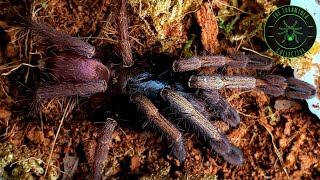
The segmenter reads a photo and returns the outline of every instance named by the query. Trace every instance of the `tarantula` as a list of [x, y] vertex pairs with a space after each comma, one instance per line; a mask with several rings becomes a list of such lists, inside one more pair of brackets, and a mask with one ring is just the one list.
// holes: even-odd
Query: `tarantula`
[[[223, 88], [232, 89], [257, 89], [274, 96], [284, 95], [291, 98], [306, 99], [315, 95], [316, 89], [308, 84], [294, 78], [286, 78], [275, 75], [269, 75], [260, 77], [240, 76], [208, 75], [200, 75], [194, 72], [187, 81], [181, 82], [173, 78], [169, 80], [154, 72], [147, 70], [148, 67], [138, 62], [134, 66], [128, 35], [125, 2], [120, 5], [119, 25], [121, 54], [124, 65], [117, 65], [107, 61], [102, 48], [95, 47], [80, 39], [58, 32], [43, 24], [33, 22], [29, 22], [29, 28], [46, 40], [51, 42], [61, 50], [52, 57], [52, 73], [55, 78], [56, 83], [49, 86], [37, 88], [35, 99], [38, 104], [45, 99], [64, 96], [89, 96], [105, 92], [109, 94], [127, 94], [142, 114], [153, 126], [157, 130], [163, 133], [172, 146], [173, 155], [183, 163], [187, 154], [185, 149], [183, 136], [174, 124], [163, 116], [151, 101], [161, 98], [168, 103], [172, 110], [182, 118], [181, 122], [188, 125], [216, 152], [231, 164], [241, 166], [244, 160], [241, 150], [232, 144], [225, 135], [220, 132], [210, 121], [212, 115], [208, 112], [209, 108], [215, 109], [222, 119], [234, 127], [240, 122], [240, 117], [236, 110], [217, 91]], [[196, 56], [189, 58], [173, 61], [172, 70], [179, 76], [179, 72], [193, 71], [205, 67], [217, 67], [228, 66], [236, 68], [255, 69], [264, 70], [270, 68], [273, 63], [271, 59], [253, 54], [246, 55], [240, 53], [223, 56], [219, 55]]]

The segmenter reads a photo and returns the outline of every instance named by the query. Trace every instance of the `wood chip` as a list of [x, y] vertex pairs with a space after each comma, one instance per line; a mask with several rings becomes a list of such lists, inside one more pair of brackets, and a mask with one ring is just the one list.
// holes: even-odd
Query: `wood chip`
[[216, 54], [220, 52], [219, 43], [217, 37], [219, 32], [218, 25], [216, 18], [216, 17], [213, 12], [208, 3], [204, 3], [196, 13], [196, 19], [200, 26], [202, 31], [201, 36], [201, 40], [205, 50], [211, 54]]
[[294, 106], [294, 105], [297, 103], [291, 100], [276, 100], [275, 103], [274, 108], [277, 110], [287, 110]]

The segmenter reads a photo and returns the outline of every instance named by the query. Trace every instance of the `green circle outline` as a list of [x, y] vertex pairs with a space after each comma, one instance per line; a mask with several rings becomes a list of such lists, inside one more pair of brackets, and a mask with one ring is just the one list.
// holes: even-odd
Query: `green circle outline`
[[[270, 13], [266, 21], [265, 20], [264, 31], [264, 39], [267, 45], [272, 51], [273, 52], [278, 55], [280, 56], [282, 55], [277, 54], [270, 46], [268, 43], [266, 36], [266, 26], [269, 19], [273, 13], [282, 8], [289, 7], [295, 7], [301, 9], [305, 12], [310, 16], [312, 21], [315, 26], [312, 27], [315, 28], [315, 39], [312, 45], [306, 52], [306, 53], [302, 54], [298, 56], [283, 56], [281, 57], [293, 58], [303, 56], [305, 54], [310, 51], [310, 50], [314, 45], [316, 41], [317, 35], [317, 26], [313, 17], [309, 12], [301, 7], [293, 5], [284, 5], [279, 7], [275, 10]], [[296, 14], [293, 15], [295, 15], [302, 19], [304, 19], [300, 17], [302, 16], [300, 16]], [[305, 23], [305, 24], [309, 25], [306, 23]], [[287, 49], [285, 48], [284, 48], [285, 50]], [[278, 17], [277, 20], [279, 19]], [[281, 45], [280, 47], [282, 47]]]

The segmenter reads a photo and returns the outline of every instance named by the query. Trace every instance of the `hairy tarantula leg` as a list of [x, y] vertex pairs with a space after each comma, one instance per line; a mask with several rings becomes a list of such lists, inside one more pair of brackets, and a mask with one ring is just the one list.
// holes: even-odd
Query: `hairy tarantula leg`
[[212, 115], [208, 112], [206, 108], [207, 104], [207, 103], [195, 97], [194, 96], [187, 93], [186, 93], [179, 91], [177, 92], [184, 97], [191, 103], [193, 107], [207, 119], [211, 119]]
[[63, 50], [71, 50], [79, 54], [88, 58], [89, 58], [93, 57], [96, 53], [96, 48], [88, 43], [84, 41], [79, 38], [70, 36], [64, 33], [60, 32], [57, 31], [50, 27], [46, 25], [34, 22], [30, 22], [30, 29], [47, 41], [52, 42], [54, 45]]
[[42, 87], [40, 87], [36, 92], [37, 99], [44, 99], [57, 97], [68, 96], [75, 96], [73, 95], [86, 96], [91, 95], [96, 93], [103, 92], [107, 90], [107, 82], [104, 80], [97, 80], [93, 81], [90, 81], [82, 83], [63, 83]]
[[230, 76], [214, 75], [208, 76], [210, 75], [192, 75], [189, 79], [188, 83], [189, 87], [193, 88], [206, 89], [213, 89], [218, 90], [223, 88], [234, 89], [254, 89], [256, 86], [256, 80], [254, 77], [236, 76]]
[[147, 97], [140, 93], [136, 93], [131, 96], [132, 101], [136, 104], [138, 108], [146, 117], [156, 129], [161, 131], [165, 136], [167, 140], [173, 144], [172, 150], [174, 155], [180, 162], [184, 162], [186, 157], [186, 152], [185, 147], [183, 141], [183, 137], [179, 130], [163, 116], [159, 113], [157, 108], [154, 105]]
[[94, 81], [90, 81], [82, 83], [63, 83], [47, 86], [41, 87], [37, 89], [34, 101], [35, 104], [33, 105], [36, 111], [39, 106], [38, 106], [41, 101], [45, 99], [48, 99], [57, 97], [72, 96], [77, 95], [82, 96], [86, 96], [94, 94], [101, 92], [105, 92], [107, 89], [107, 82], [104, 80], [96, 80]]
[[[243, 161], [243, 154], [239, 151], [233, 151], [233, 147], [225, 135], [220, 133], [216, 127], [211, 124], [209, 120], [208, 120], [194, 108], [190, 102], [185, 98], [178, 93], [172, 90], [168, 89], [163, 89], [161, 92], [161, 96], [167, 101], [168, 101], [172, 109], [175, 109], [181, 116], [185, 118], [186, 122], [191, 125], [194, 129], [196, 131], [204, 137], [204, 139], [208, 140], [209, 145], [228, 162], [234, 165], [242, 165]], [[238, 159], [232, 159], [236, 157]]]
[[257, 69], [261, 70], [268, 69], [272, 66], [273, 62], [271, 59], [261, 56], [253, 54], [247, 55], [242, 54], [238, 53], [240, 54], [234, 54], [225, 56], [219, 55], [196, 56], [190, 58], [177, 60], [173, 62], [173, 70], [176, 72], [181, 72], [193, 70], [196, 70], [203, 67], [221, 67], [227, 65], [231, 67], [237, 68], [250, 69]]
[[244, 160], [243, 155], [240, 149], [234, 145], [232, 143], [230, 147], [231, 148], [230, 152], [227, 153], [221, 156], [225, 159], [225, 160], [231, 164], [239, 166], [242, 166]]
[[316, 89], [311, 85], [303, 81], [293, 78], [288, 78], [286, 82], [287, 82], [288, 86], [286, 89], [285, 94], [288, 97], [298, 99], [305, 99], [312, 98], [316, 93]]
[[90, 165], [92, 172], [89, 177], [88, 179], [93, 180], [101, 179], [103, 161], [107, 160], [108, 151], [111, 144], [112, 139], [112, 135], [114, 131], [117, 124], [115, 120], [108, 118], [101, 129], [99, 130], [99, 134], [96, 141], [89, 141], [89, 143], [85, 144], [85, 150], [87, 151], [86, 156], [87, 159]]
[[217, 91], [211, 90], [202, 90], [200, 91], [199, 92], [199, 96], [210, 106], [215, 109], [219, 112], [221, 118], [228, 123], [233, 127], [234, 127], [239, 124], [240, 120], [240, 117], [237, 111], [231, 106], [227, 100], [220, 95]]
[[301, 99], [305, 99], [313, 97], [317, 91], [314, 87], [307, 83], [294, 78], [290, 78], [287, 80], [283, 77], [275, 75], [269, 75], [262, 77], [257, 77], [231, 76], [227, 76], [215, 75], [211, 76], [205, 75], [194, 75], [190, 77], [188, 84], [190, 88], [209, 89], [213, 89], [218, 90], [223, 88], [232, 89], [254, 89], [256, 88], [268, 94], [275, 96], [285, 95], [292, 98]]
[[187, 122], [193, 126], [196, 131], [197, 131], [210, 141], [212, 141], [217, 142], [216, 149], [218, 153], [224, 154], [224, 152], [228, 152], [230, 149], [229, 144], [230, 146], [230, 144], [227, 138], [222, 135], [218, 130], [218, 129], [213, 126], [204, 116], [197, 111], [195, 109], [189, 101], [175, 91], [167, 89], [162, 89], [161, 94], [162, 98], [169, 102], [170, 105], [172, 109], [176, 110], [181, 116], [185, 118]]
[[284, 95], [287, 87], [286, 79], [283, 77], [275, 75], [266, 75], [268, 76], [261, 77], [257, 77], [256, 80], [256, 87], [260, 90], [266, 93], [271, 95], [276, 96]]
[[127, 6], [127, 0], [119, 0], [118, 3], [118, 19], [117, 23], [118, 23], [119, 36], [119, 40], [120, 42], [119, 47], [123, 61], [123, 66], [125, 67], [129, 67], [133, 66], [134, 62], [133, 60], [132, 53], [131, 45], [129, 39], [128, 25], [129, 25], [128, 19]]
[[303, 81], [294, 78], [290, 78], [286, 79], [280, 76], [272, 75], [267, 75], [269, 76], [262, 77], [258, 77], [256, 83], [257, 88], [263, 91], [268, 94], [274, 95], [275, 96], [284, 95], [290, 98], [301, 99], [305, 99], [312, 98], [316, 93], [316, 89], [311, 85]]

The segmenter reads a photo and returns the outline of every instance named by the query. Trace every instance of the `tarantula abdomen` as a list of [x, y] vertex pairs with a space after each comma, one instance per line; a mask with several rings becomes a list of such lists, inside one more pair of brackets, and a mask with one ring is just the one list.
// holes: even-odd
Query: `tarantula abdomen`
[[[110, 70], [106, 66], [102, 64], [101, 60], [94, 58], [88, 58], [84, 56], [79, 55], [71, 51], [63, 51], [57, 53], [51, 59], [50, 64], [51, 73], [55, 82], [55, 84], [40, 87], [36, 90], [35, 97], [33, 104], [32, 103], [33, 108], [31, 112], [38, 111], [39, 106], [42, 100], [51, 98], [77, 95], [84, 96], [90, 96], [95, 94], [104, 92], [107, 90], [110, 77]], [[95, 96], [89, 99], [92, 99], [97, 102], [92, 103], [93, 106], [100, 106], [102, 99]]]
[[100, 59], [94, 58], [88, 58], [79, 55], [73, 52], [66, 51], [57, 53], [57, 55], [52, 58], [52, 72], [55, 80], [62, 82], [84, 82], [96, 80], [104, 80], [108, 82], [110, 78], [110, 70], [102, 63]]

